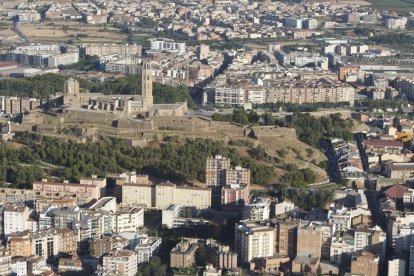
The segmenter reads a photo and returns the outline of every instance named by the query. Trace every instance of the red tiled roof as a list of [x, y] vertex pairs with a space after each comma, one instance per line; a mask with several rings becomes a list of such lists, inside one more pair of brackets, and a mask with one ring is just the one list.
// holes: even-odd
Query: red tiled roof
[[16, 62], [0, 62], [0, 69], [2, 67], [6, 67], [14, 65], [18, 65], [17, 64]]
[[364, 145], [368, 146], [379, 147], [401, 147], [402, 149], [402, 141], [389, 140], [385, 140], [373, 139], [371, 140], [366, 140], [364, 141]]
[[388, 189], [383, 192], [388, 195], [390, 198], [395, 199], [402, 199], [404, 195], [404, 193], [406, 189], [405, 187], [397, 184], [394, 185]]

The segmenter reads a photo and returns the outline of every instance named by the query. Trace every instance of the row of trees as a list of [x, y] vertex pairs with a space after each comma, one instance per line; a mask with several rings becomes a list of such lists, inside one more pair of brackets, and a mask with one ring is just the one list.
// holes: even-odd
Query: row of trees
[[4, 145], [0, 145], [0, 184], [3, 185], [6, 183], [11, 183], [11, 187], [20, 188], [27, 188], [31, 182], [43, 178], [43, 171], [31, 157], [25, 150], [21, 151], [18, 151], [11, 149]]
[[366, 107], [367, 111], [372, 112], [378, 109], [380, 109], [384, 111], [389, 108], [390, 108], [395, 111], [399, 111], [402, 107], [402, 101], [400, 100], [379, 100], [365, 99], [363, 100], [358, 100], [355, 102], [355, 106], [358, 107]]
[[350, 131], [353, 125], [353, 122], [351, 118], [343, 119], [339, 113], [329, 115], [324, 117], [316, 118], [307, 113], [295, 113], [291, 116], [287, 117], [286, 121], [282, 123], [289, 127], [295, 128], [299, 140], [313, 147], [323, 148], [323, 143], [326, 138], [341, 138], [347, 141], [352, 141], [353, 135]]
[[[6, 79], [0, 81], [0, 95], [9, 96], [26, 97], [43, 98], [47, 98], [54, 93], [63, 91], [63, 85], [65, 80], [64, 76], [53, 74], [47, 74], [29, 78], [15, 79]], [[82, 79], [78, 79], [81, 89], [88, 90], [92, 93], [101, 92], [105, 94], [141, 94], [141, 81], [139, 76], [126, 76], [126, 77], [115, 79], [109, 79], [103, 82], [93, 82]], [[154, 102], [158, 104], [164, 103], [187, 102], [190, 108], [194, 107], [194, 103], [186, 86], [173, 87], [157, 83], [154, 83], [153, 90]]]
[[205, 180], [205, 174], [206, 158], [218, 154], [230, 157], [234, 165], [240, 165], [251, 169], [253, 182], [261, 184], [266, 183], [275, 175], [272, 167], [246, 156], [241, 155], [236, 148], [230, 148], [222, 142], [200, 139], [192, 140], [188, 139], [183, 143], [163, 143], [158, 147], [133, 148], [121, 145], [120, 140], [104, 138], [98, 142], [89, 142], [81, 144], [72, 141], [67, 142], [53, 138], [43, 137], [27, 133], [20, 133], [17, 137], [18, 141], [28, 146], [17, 151], [18, 156], [25, 156], [29, 164], [37, 164], [42, 161], [62, 168], [60, 172], [63, 178], [73, 180], [92, 174], [105, 175], [112, 172], [121, 172], [127, 170], [135, 170], [141, 173], [147, 173], [177, 181], [183, 181], [190, 179]]
[[311, 184], [316, 182], [317, 177], [314, 171], [308, 168], [304, 169], [299, 169], [297, 166], [293, 165], [288, 165], [287, 168], [288, 172], [283, 176], [283, 179], [285, 183], [289, 183], [292, 187], [299, 188], [303, 188], [307, 186], [307, 184]]
[[314, 190], [298, 188], [287, 188], [282, 191], [282, 197], [291, 200], [294, 204], [300, 208], [308, 211], [314, 208], [324, 207], [326, 203], [330, 202], [333, 198], [333, 194], [334, 194], [333, 190], [325, 189], [327, 190]]
[[235, 109], [231, 114], [224, 114], [215, 113], [212, 118], [216, 121], [225, 121], [238, 123], [246, 125], [255, 125], [259, 124], [268, 125], [277, 125], [295, 128], [299, 140], [313, 147], [322, 148], [321, 144], [324, 140], [324, 138], [335, 137], [344, 139], [348, 141], [354, 137], [350, 131], [354, 123], [351, 118], [343, 119], [339, 113], [333, 114], [318, 118], [314, 117], [308, 113], [299, 113], [297, 112], [283, 120], [274, 117], [269, 113], [264, 113], [263, 115], [259, 115], [255, 112]]
[[370, 40], [378, 44], [400, 45], [407, 44], [413, 44], [414, 42], [414, 36], [411, 35], [406, 33], [392, 32], [388, 32], [390, 33], [376, 35], [370, 38]]
[[274, 112], [281, 110], [285, 112], [312, 112], [317, 111], [321, 109], [327, 109], [346, 108], [350, 106], [350, 102], [337, 102], [333, 103], [329, 102], [311, 103], [298, 104], [292, 103], [279, 102], [275, 103], [269, 103], [259, 104], [255, 105], [255, 108], [262, 109], [266, 109], [270, 110]]

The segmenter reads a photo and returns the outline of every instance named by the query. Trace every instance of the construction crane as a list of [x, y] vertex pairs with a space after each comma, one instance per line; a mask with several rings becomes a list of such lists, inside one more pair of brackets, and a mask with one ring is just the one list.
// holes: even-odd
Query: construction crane
[[406, 132], [402, 133], [398, 131], [396, 131], [395, 136], [396, 134], [397, 138], [404, 142], [404, 143], [409, 142], [411, 141], [414, 135], [414, 134], [410, 132]]

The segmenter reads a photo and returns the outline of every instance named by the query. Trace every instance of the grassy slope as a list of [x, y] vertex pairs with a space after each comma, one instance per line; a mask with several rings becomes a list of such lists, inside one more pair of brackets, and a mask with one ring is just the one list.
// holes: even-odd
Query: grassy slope
[[369, 0], [369, 2], [371, 2], [375, 8], [384, 9], [397, 10], [414, 9], [414, 0]]

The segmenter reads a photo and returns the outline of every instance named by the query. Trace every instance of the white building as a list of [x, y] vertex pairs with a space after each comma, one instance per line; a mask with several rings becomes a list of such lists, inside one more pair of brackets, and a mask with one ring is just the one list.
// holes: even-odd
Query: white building
[[136, 253], [134, 251], [126, 250], [116, 250], [111, 252], [111, 254], [103, 257], [103, 268], [106, 272], [124, 276], [136, 276], [138, 266]]
[[389, 260], [388, 263], [388, 276], [404, 276], [406, 275], [405, 271], [406, 263], [404, 260], [400, 259], [396, 259], [392, 260]]
[[295, 209], [294, 203], [286, 199], [285, 200], [285, 201], [278, 203], [275, 204], [275, 216], [276, 216], [280, 215], [285, 214]]
[[162, 240], [160, 237], [148, 237], [148, 235], [142, 235], [139, 239], [138, 243], [135, 248], [135, 251], [137, 255], [138, 264], [146, 262], [148, 262], [151, 257], [158, 253], [159, 250], [161, 246]]
[[262, 104], [266, 103], [266, 90], [262, 88], [249, 88], [248, 90], [247, 88], [248, 102], [255, 104]]
[[162, 214], [162, 227], [168, 228], [169, 229], [174, 228], [174, 219], [178, 217], [180, 213], [180, 206], [179, 206], [175, 204], [170, 204], [169, 206], [163, 209]]
[[244, 208], [243, 213], [243, 217], [244, 219], [260, 221], [266, 220], [270, 218], [271, 201], [270, 198], [256, 198], [251, 203], [246, 205]]
[[4, 222], [4, 235], [7, 237], [10, 233], [17, 232], [21, 232], [25, 230], [29, 230], [28, 220], [29, 220], [30, 211], [28, 207], [26, 206], [21, 206], [11, 205], [12, 204], [5, 206], [3, 218]]
[[26, 276], [27, 274], [27, 262], [25, 258], [21, 257], [17, 258], [12, 259], [11, 266], [11, 268], [13, 275], [20, 276]]
[[248, 99], [246, 99], [245, 91], [243, 88], [235, 87], [215, 87], [214, 92], [214, 101], [216, 105], [221, 105], [226, 106], [224, 105], [237, 106], [241, 106], [248, 102]]
[[265, 224], [263, 225], [255, 222], [247, 221], [245, 222], [240, 222], [235, 225], [235, 247], [236, 251], [240, 257], [241, 263], [249, 263], [252, 259], [257, 258], [273, 256], [275, 253], [275, 229], [272, 227]]
[[354, 252], [354, 239], [351, 237], [335, 237], [335, 236], [331, 238], [330, 253], [330, 262], [339, 264], [343, 263], [346, 258], [351, 258], [351, 253]]
[[408, 19], [403, 17], [404, 18], [388, 18], [385, 20], [385, 24], [386, 28], [391, 29], [404, 29], [406, 26]]
[[152, 40], [151, 43], [151, 50], [156, 51], [178, 52], [180, 53], [185, 52], [186, 48], [186, 44], [184, 43], [179, 43], [173, 42], [175, 41], [171, 39], [157, 38], [159, 39]]
[[133, 208], [127, 211], [120, 211], [115, 214], [114, 229], [112, 230], [116, 233], [135, 231], [137, 231], [142, 227], [144, 226], [144, 210], [145, 209], [141, 208], [136, 207], [138, 208]]

